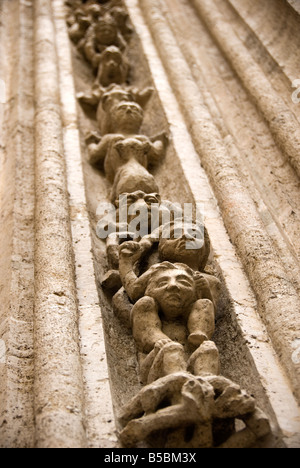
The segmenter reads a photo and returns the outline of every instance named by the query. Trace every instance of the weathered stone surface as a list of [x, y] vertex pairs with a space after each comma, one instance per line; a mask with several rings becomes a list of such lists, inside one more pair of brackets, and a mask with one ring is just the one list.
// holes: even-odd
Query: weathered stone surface
[[[225, 378], [216, 377], [208, 378], [196, 378], [184, 373], [175, 373], [167, 377], [158, 380], [153, 384], [146, 387], [128, 404], [120, 418], [121, 423], [125, 426], [120, 436], [124, 446], [134, 446], [155, 433], [164, 432], [164, 448], [210, 448], [214, 446], [222, 448], [246, 448], [251, 446], [257, 437], [262, 437], [269, 434], [270, 428], [268, 420], [260, 411], [256, 410], [254, 400]], [[239, 431], [235, 429], [233, 424], [235, 417], [245, 422], [246, 428]], [[220, 434], [216, 422], [220, 422], [222, 420], [226, 421]]]
[[[299, 379], [299, 290], [299, 129], [300, 115], [298, 81], [300, 16], [293, 0], [200, 0], [25, 0], [2, 0], [0, 7], [0, 235], [0, 447], [140, 447], [189, 448], [300, 447]], [[184, 214], [183, 203], [192, 203], [192, 211], [185, 218], [185, 231], [178, 235]], [[107, 240], [99, 235], [108, 229]], [[199, 205], [203, 215], [198, 219]]]

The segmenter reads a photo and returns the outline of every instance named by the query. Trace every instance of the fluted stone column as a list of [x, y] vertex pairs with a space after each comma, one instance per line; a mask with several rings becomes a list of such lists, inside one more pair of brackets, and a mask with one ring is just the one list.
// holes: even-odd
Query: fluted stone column
[[[273, 433], [262, 443], [263, 447], [299, 447], [300, 443], [300, 256], [300, 187], [299, 183], [300, 103], [292, 98], [299, 75], [300, 45], [300, 12], [297, 1], [291, 0], [124, 0], [134, 29], [129, 45], [130, 83], [138, 88], [154, 87], [153, 97], [145, 110], [144, 129], [147, 136], [167, 129], [170, 141], [166, 157], [154, 171], [163, 198], [177, 202], [200, 203], [204, 208], [205, 225], [211, 242], [210, 270], [220, 279], [222, 290], [214, 340], [220, 352], [221, 373], [255, 396], [258, 405], [268, 416]], [[118, 417], [123, 407], [141, 388], [133, 335], [114, 314], [111, 300], [100, 284], [107, 270], [105, 244], [96, 237], [97, 204], [109, 201], [109, 187], [104, 175], [89, 165], [86, 136], [95, 129], [96, 121], [80, 107], [76, 95], [92, 88], [95, 78], [89, 65], [70, 40], [66, 23], [67, 9], [64, 0], [1, 0], [0, 5], [0, 412], [0, 447], [77, 448], [120, 447]]]

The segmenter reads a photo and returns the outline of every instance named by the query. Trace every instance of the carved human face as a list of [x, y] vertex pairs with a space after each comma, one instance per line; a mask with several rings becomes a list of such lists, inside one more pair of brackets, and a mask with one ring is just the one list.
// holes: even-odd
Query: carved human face
[[[113, 81], [122, 81], [124, 74], [122, 69], [123, 63], [121, 54], [118, 52], [111, 52], [106, 50], [102, 55], [101, 61], [101, 65], [99, 69], [99, 77], [102, 85], [108, 84]], [[125, 101], [127, 97], [125, 92], [124, 93]], [[119, 98], [119, 102], [122, 100]]]
[[143, 119], [143, 110], [138, 104], [133, 102], [123, 101], [114, 107], [112, 113], [112, 119], [114, 128], [119, 128], [124, 131], [134, 134], [139, 132]]
[[152, 217], [159, 217], [159, 211], [160, 197], [157, 193], [147, 194], [141, 191], [137, 191], [137, 192], [121, 194], [120, 198], [116, 203], [119, 209], [118, 212], [118, 222], [120, 219], [120, 212], [122, 209], [124, 218], [127, 217], [128, 223], [129, 224], [138, 216], [143, 219], [148, 228], [148, 232], [150, 232]]
[[117, 36], [117, 28], [115, 24], [112, 21], [103, 19], [97, 24], [96, 32], [95, 30], [96, 40], [101, 44], [108, 45], [112, 44], [115, 40]]
[[[108, 66], [120, 66], [122, 63], [122, 57], [120, 53], [118, 52], [113, 52], [107, 51], [105, 55], [102, 56], [102, 59], [105, 65]], [[125, 96], [125, 93], [124, 94]]]
[[101, 6], [96, 4], [91, 4], [87, 9], [87, 13], [95, 20], [97, 20], [101, 14], [102, 12]]
[[[132, 102], [133, 100], [131, 93], [124, 89], [118, 86], [114, 86], [110, 91], [104, 94], [101, 100], [101, 103], [103, 110], [108, 111], [112, 109], [115, 106], [122, 102]], [[111, 50], [111, 47], [106, 50]], [[120, 60], [122, 60], [121, 56], [120, 55]]]
[[[168, 229], [170, 230], [165, 229], [159, 244], [159, 250], [160, 256], [163, 261], [168, 261], [178, 263], [185, 263], [193, 268], [197, 268], [200, 264], [205, 254], [204, 237], [203, 227], [193, 223], [187, 224], [183, 227], [181, 222], [172, 224]], [[169, 233], [169, 238], [163, 238], [168, 235]]]
[[176, 318], [184, 316], [191, 306], [196, 300], [196, 288], [193, 276], [183, 269], [165, 269], [155, 274], [153, 279], [149, 283], [146, 294], [155, 299], [158, 303], [167, 320], [177, 319]]

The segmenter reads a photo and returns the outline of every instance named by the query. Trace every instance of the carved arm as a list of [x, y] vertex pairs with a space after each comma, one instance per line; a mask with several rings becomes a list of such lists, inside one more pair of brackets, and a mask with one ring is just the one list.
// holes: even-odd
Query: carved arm
[[141, 298], [142, 298], [145, 292], [149, 277], [152, 271], [149, 270], [140, 277], [138, 277], [135, 271], [135, 267], [136, 263], [140, 260], [144, 252], [142, 248], [139, 243], [135, 242], [126, 242], [120, 246], [119, 255], [120, 256], [119, 261], [120, 276], [124, 287], [128, 295], [133, 302], [135, 302]]

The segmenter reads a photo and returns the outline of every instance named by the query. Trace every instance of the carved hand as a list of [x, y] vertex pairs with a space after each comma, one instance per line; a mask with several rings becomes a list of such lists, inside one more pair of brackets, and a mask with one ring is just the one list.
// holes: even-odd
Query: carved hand
[[200, 273], [198, 273], [197, 272], [195, 282], [196, 280], [197, 289], [201, 290], [202, 289], [210, 289], [209, 283], [207, 279]]
[[92, 60], [92, 65], [94, 69], [97, 69], [101, 60], [101, 54], [97, 53], [98, 54], [94, 54], [94, 56]]
[[142, 249], [139, 243], [134, 241], [130, 241], [122, 244], [119, 248], [119, 253], [120, 257], [124, 260], [127, 258], [132, 263], [134, 263], [140, 259], [142, 254]]

